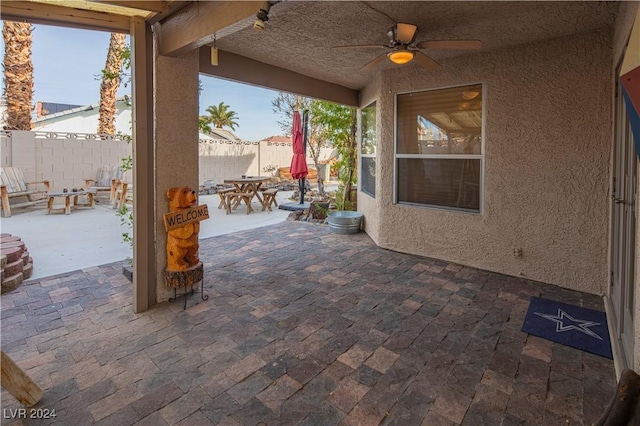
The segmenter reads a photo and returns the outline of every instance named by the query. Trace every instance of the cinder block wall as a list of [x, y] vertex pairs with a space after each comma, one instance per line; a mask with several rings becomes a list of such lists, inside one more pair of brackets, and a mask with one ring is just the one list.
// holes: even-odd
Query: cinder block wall
[[[113, 140], [86, 139], [94, 135], [68, 133], [64, 139], [40, 137], [41, 133], [25, 131], [10, 131], [2, 134], [1, 138], [2, 156], [2, 167], [8, 166], [19, 167], [28, 181], [42, 180], [46, 179], [52, 181], [52, 190], [59, 190], [65, 188], [84, 187], [85, 179], [95, 178], [99, 168], [117, 166], [121, 164], [121, 159], [132, 154], [132, 146], [125, 141]], [[131, 180], [130, 172], [124, 178]]]
[[[44, 132], [10, 131], [0, 133], [1, 165], [19, 167], [28, 181], [52, 180], [52, 190], [61, 190], [65, 188], [84, 187], [85, 179], [94, 178], [101, 167], [113, 167], [121, 164], [121, 159], [132, 154], [132, 145], [123, 140], [100, 140], [91, 134], [57, 133], [55, 137], [44, 137]], [[217, 141], [199, 141], [199, 181], [212, 180], [221, 183], [227, 178], [238, 177], [242, 175], [266, 176], [274, 174], [265, 172], [263, 168], [273, 165], [277, 167], [290, 167], [292, 155], [292, 147], [290, 143]], [[320, 159], [327, 158], [331, 152], [331, 148], [322, 148]], [[127, 172], [124, 179], [132, 183], [131, 172]], [[308, 164], [313, 168], [313, 159], [308, 157]]]
[[[292, 145], [288, 143], [274, 143], [265, 141], [257, 142], [228, 141], [214, 140], [212, 141], [200, 141], [199, 150], [199, 179], [201, 183], [207, 180], [213, 180], [220, 184], [226, 179], [243, 175], [260, 176], [266, 176], [273, 175], [273, 172], [267, 172], [263, 169], [268, 166], [289, 167], [291, 163], [292, 153]], [[320, 158], [325, 159], [331, 154], [331, 148], [322, 148]], [[312, 158], [308, 157], [307, 161], [311, 168], [313, 164]]]

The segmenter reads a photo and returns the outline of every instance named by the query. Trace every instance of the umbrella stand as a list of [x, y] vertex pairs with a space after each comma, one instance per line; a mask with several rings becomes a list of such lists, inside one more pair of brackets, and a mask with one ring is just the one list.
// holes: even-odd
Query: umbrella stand
[[305, 186], [305, 179], [303, 178], [298, 180], [299, 182], [298, 181], [300, 196], [300, 200], [299, 204], [304, 204]]
[[[303, 136], [303, 142], [305, 157], [306, 158], [307, 143], [308, 111], [304, 109], [303, 114], [303, 130], [302, 128]], [[300, 204], [304, 204], [305, 186], [305, 178], [301, 178], [299, 181], [300, 200]]]
[[[291, 211], [303, 211], [310, 207], [310, 203], [305, 202], [306, 178], [300, 178], [298, 181], [298, 186], [300, 194], [300, 198], [299, 202], [283, 203], [279, 204], [279, 209]], [[302, 136], [303, 152], [295, 154], [295, 147], [294, 150], [294, 160], [298, 154], [302, 157], [302, 161], [306, 164], [307, 131], [308, 123], [308, 111], [303, 111], [303, 117], [300, 124]], [[293, 170], [293, 162], [292, 164], [292, 172]]]

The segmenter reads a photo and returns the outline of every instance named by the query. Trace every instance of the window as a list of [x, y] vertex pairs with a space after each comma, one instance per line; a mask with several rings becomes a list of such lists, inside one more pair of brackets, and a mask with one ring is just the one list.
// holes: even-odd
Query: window
[[361, 190], [375, 198], [375, 178], [376, 156], [376, 104], [375, 102], [361, 110]]
[[481, 212], [484, 150], [483, 137], [483, 92], [481, 84], [471, 85], [397, 95], [396, 112], [397, 116], [396, 131], [396, 198], [398, 203], [413, 204], [476, 212]]

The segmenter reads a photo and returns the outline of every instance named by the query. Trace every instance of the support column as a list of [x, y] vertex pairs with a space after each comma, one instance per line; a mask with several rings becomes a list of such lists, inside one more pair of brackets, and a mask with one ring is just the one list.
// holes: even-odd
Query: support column
[[199, 151], [198, 146], [198, 94], [199, 76], [198, 51], [194, 50], [178, 58], [157, 55], [157, 37], [162, 28], [154, 26], [155, 48], [154, 86], [155, 158], [155, 238], [157, 251], [155, 259], [155, 270], [156, 302], [159, 303], [167, 300], [173, 296], [173, 291], [166, 288], [163, 283], [163, 272], [166, 267], [166, 246], [167, 236], [162, 217], [168, 210], [167, 190], [172, 187], [187, 186], [197, 191], [199, 183], [198, 166]]
[[153, 40], [150, 26], [142, 18], [132, 18], [131, 22], [132, 94], [133, 102], [132, 111], [133, 147], [134, 221], [133, 231], [134, 243], [133, 257], [134, 274], [133, 283], [134, 313], [142, 312], [155, 303], [156, 252], [154, 226], [156, 221], [154, 213], [154, 164], [153, 115]]

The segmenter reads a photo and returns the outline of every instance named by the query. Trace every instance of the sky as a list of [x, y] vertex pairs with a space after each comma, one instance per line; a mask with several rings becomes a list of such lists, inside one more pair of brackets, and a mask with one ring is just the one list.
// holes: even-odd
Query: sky
[[[98, 104], [100, 83], [96, 78], [104, 67], [110, 38], [109, 32], [91, 31], [41, 25], [34, 25], [32, 36], [32, 58], [34, 69], [34, 104], [39, 101], [78, 105]], [[272, 111], [271, 102], [279, 92], [200, 75], [203, 89], [200, 95], [200, 114], [204, 116], [206, 107], [224, 102], [229, 105], [231, 110], [237, 113], [237, 126], [235, 132], [243, 140], [255, 141], [283, 133], [276, 121], [280, 118]], [[130, 86], [120, 88], [119, 96], [130, 93]], [[4, 44], [0, 54], [4, 57]]]

